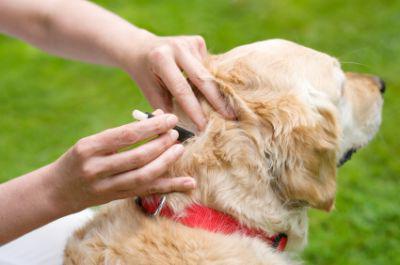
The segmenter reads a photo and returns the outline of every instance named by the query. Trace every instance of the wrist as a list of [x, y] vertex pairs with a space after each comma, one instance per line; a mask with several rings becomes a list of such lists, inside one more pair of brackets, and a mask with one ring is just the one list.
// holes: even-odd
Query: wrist
[[43, 201], [45, 209], [48, 215], [54, 218], [59, 218], [72, 213], [79, 211], [80, 210], [74, 210], [69, 204], [70, 200], [65, 196], [64, 192], [63, 192], [65, 188], [59, 180], [60, 179], [57, 175], [57, 161], [56, 161], [42, 168], [43, 172], [41, 177], [40, 184], [41, 191], [43, 195]]
[[52, 184], [51, 177], [51, 165], [48, 165], [25, 175], [14, 179], [2, 185], [0, 192], [0, 236], [0, 244], [7, 242], [50, 222], [68, 214], [65, 208], [59, 208], [60, 204], [53, 199], [51, 186]]
[[126, 38], [116, 47], [114, 55], [115, 61], [116, 66], [127, 72], [128, 74], [132, 75], [135, 70], [135, 66], [137, 66], [142, 61], [141, 59], [148, 49], [151, 44], [157, 41], [158, 37], [154, 34], [148, 31], [134, 27], [132, 27], [126, 34]]

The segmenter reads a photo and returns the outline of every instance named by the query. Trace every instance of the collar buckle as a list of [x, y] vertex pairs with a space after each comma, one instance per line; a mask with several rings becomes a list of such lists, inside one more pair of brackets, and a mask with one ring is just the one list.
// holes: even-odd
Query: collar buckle
[[158, 208], [157, 206], [156, 210], [152, 213], [149, 214], [154, 217], [159, 216], [159, 215], [163, 208], [166, 202], [166, 195], [162, 195], [160, 198]]
[[[159, 216], [161, 212], [165, 205], [166, 201], [166, 195], [163, 195], [159, 197], [158, 202], [159, 200], [157, 208], [153, 212], [143, 211], [149, 216], [154, 217]], [[140, 208], [144, 209], [141, 196], [136, 198], [136, 203]], [[157, 198], [153, 198], [151, 199], [155, 199]]]

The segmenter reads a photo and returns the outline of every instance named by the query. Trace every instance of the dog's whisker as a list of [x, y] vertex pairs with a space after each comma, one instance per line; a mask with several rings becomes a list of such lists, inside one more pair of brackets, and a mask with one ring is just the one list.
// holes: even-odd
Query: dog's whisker
[[362, 66], [370, 68], [369, 67], [371, 66], [364, 64], [360, 63], [351, 61], [340, 61], [341, 64], [350, 64]]
[[366, 47], [361, 47], [357, 49], [353, 49], [349, 51], [348, 51], [338, 57], [342, 57], [351, 55], [356, 54], [365, 50], [366, 50]]
[[386, 139], [384, 134], [380, 132], [378, 132], [375, 137], [376, 137], [376, 139], [383, 143], [385, 146], [389, 146], [389, 144]]

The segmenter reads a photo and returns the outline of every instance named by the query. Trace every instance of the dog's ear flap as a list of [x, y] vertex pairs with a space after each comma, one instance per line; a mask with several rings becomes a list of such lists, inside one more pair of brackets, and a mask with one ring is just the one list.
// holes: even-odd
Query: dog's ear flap
[[229, 75], [229, 77], [224, 76], [223, 78], [216, 78], [215, 80], [218, 86], [219, 91], [225, 100], [226, 104], [233, 110], [238, 120], [240, 120], [242, 124], [246, 123], [253, 124], [257, 117], [253, 110], [249, 107], [248, 103], [245, 98], [247, 97], [243, 93], [244, 87], [247, 87], [248, 84], [245, 84], [244, 81], [239, 78], [239, 76]]
[[272, 138], [267, 140], [269, 150], [276, 161], [272, 161], [274, 174], [276, 179], [276, 186], [284, 200], [293, 201], [305, 201], [312, 207], [329, 211], [333, 208], [336, 188], [336, 154], [338, 138], [338, 131], [335, 117], [331, 111], [320, 109], [317, 110], [317, 119], [307, 121], [307, 117], [312, 116], [311, 111], [302, 104], [294, 97], [289, 95], [268, 103], [262, 103], [252, 107], [262, 119], [266, 119], [272, 125], [273, 131]]
[[318, 209], [329, 211], [333, 209], [336, 189], [336, 150], [335, 146], [325, 133], [322, 128], [300, 128], [292, 133], [293, 140], [290, 149], [292, 153], [291, 161], [287, 162], [280, 178], [280, 184], [286, 197], [292, 200], [305, 201], [311, 206]]

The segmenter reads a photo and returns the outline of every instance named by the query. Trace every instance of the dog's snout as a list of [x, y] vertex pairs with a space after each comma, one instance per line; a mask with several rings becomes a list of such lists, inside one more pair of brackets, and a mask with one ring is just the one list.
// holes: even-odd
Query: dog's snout
[[379, 77], [374, 77], [374, 80], [378, 86], [379, 90], [380, 90], [381, 94], [384, 94], [386, 90], [386, 85], [384, 81], [384, 80]]

